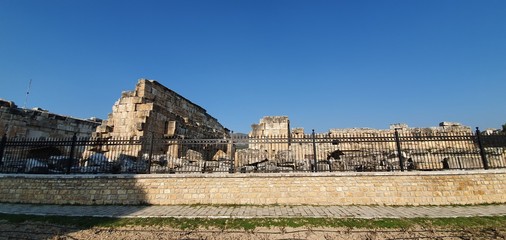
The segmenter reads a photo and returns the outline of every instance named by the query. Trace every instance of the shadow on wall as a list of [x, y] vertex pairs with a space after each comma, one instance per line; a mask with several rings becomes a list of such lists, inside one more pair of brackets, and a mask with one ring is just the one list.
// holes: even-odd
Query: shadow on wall
[[146, 197], [146, 191], [149, 191], [149, 183], [143, 180], [136, 179], [134, 175], [114, 175], [110, 174], [98, 175], [49, 175], [27, 174], [19, 175], [5, 174], [0, 176], [0, 202], [9, 203], [46, 204], [77, 205], [146, 205], [149, 201]]
[[[24, 218], [23, 213], [36, 219], [45, 217], [38, 217], [40, 208], [50, 211], [49, 215], [58, 216], [78, 216], [84, 212], [90, 212], [99, 205], [136, 205], [134, 209], [118, 206], [115, 210], [119, 215], [113, 217], [122, 217], [144, 209], [143, 205], [147, 205], [146, 191], [151, 191], [144, 185], [147, 181], [139, 180], [133, 174], [149, 172], [148, 163], [149, 154], [140, 150], [142, 143], [139, 139], [118, 139], [111, 141], [101, 139], [79, 138], [75, 136], [71, 138], [53, 139], [23, 139], [2, 137], [0, 144], [0, 173], [0, 203], [17, 203], [9, 206], [9, 213], [18, 215], [10, 215], [0, 214], [0, 219], [10, 220]], [[48, 226], [39, 230], [41, 235], [29, 235], [26, 239], [49, 239], [76, 230], [70, 227]], [[116, 219], [95, 219], [89, 223], [89, 218], [55, 217], [48, 217], [48, 219], [54, 218], [57, 222], [71, 223], [75, 222], [79, 230], [87, 226], [93, 227], [97, 220], [99, 225]], [[27, 225], [23, 224], [9, 230], [4, 221], [0, 226], [1, 236], [12, 233], [13, 238], [17, 238], [30, 231], [32, 224]], [[73, 212], [65, 209], [66, 205], [82, 205], [79, 212]], [[39, 204], [50, 204], [49, 208]], [[110, 146], [119, 146], [117, 150]], [[118, 213], [117, 208], [122, 208]]]
[[[34, 239], [50, 239], [63, 236], [98, 226], [102, 226], [116, 222], [118, 218], [122, 218], [144, 210], [147, 205], [146, 193], [149, 189], [143, 180], [139, 180], [132, 175], [114, 175], [110, 174], [100, 175], [75, 175], [3, 174], [0, 177], [0, 203], [0, 221], [0, 230], [3, 237]], [[95, 215], [105, 215], [110, 217], [78, 217], [84, 215]], [[47, 224], [48, 221], [57, 225]]]

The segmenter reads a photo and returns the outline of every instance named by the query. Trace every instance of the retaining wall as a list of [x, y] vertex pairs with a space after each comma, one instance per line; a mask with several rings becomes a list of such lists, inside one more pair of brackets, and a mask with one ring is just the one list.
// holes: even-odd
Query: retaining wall
[[162, 174], [126, 175], [34, 175], [4, 174], [0, 175], [0, 202], [22, 203], [67, 204], [145, 204], [164, 205], [187, 204], [270, 204], [293, 205], [435, 205], [462, 204], [506, 203], [506, 170], [478, 170], [474, 171], [360, 173], [317, 173], [263, 174]]

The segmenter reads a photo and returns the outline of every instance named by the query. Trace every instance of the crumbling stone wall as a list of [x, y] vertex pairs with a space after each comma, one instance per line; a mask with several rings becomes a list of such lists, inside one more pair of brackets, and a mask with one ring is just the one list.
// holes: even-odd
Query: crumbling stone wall
[[208, 114], [206, 110], [157, 82], [152, 80], [139, 79], [135, 91], [123, 92], [121, 97], [114, 105], [112, 109], [113, 111], [97, 130], [95, 135], [102, 138], [117, 137], [129, 138], [133, 137], [152, 136], [156, 138], [179, 136], [186, 138], [219, 138], [228, 134], [228, 130], [223, 127], [216, 119]]
[[340, 135], [345, 134], [349, 135], [376, 136], [387, 134], [393, 134], [397, 129], [400, 134], [413, 134], [421, 136], [436, 136], [452, 134], [472, 134], [472, 129], [459, 123], [453, 122], [440, 122], [438, 127], [416, 128], [410, 128], [407, 124], [403, 123], [398, 123], [390, 125], [389, 129], [356, 128], [336, 129], [330, 129], [329, 132], [330, 135]]
[[[102, 138], [124, 138], [128, 139], [140, 137], [159, 139], [168, 138], [184, 138], [188, 139], [209, 138], [222, 138], [229, 135], [229, 130], [225, 128], [219, 123], [217, 119], [208, 114], [206, 110], [180, 95], [157, 82], [153, 80], [140, 79], [137, 84], [135, 90], [127, 92], [123, 92], [121, 97], [114, 105], [111, 113], [101, 126], [98, 127], [94, 136]], [[167, 154], [171, 156], [178, 156], [178, 146], [167, 145], [162, 141], [158, 141], [153, 142], [153, 147], [147, 145], [143, 147], [143, 150], [152, 149], [154, 154]]]
[[[251, 164], [257, 161], [273, 160], [278, 156], [280, 152], [284, 152], [288, 151], [288, 144], [283, 144], [275, 143], [280, 140], [274, 138], [287, 138], [290, 130], [290, 123], [287, 116], [266, 116], [259, 120], [259, 124], [251, 124], [252, 130], [249, 134], [249, 138], [257, 138], [261, 141], [257, 143], [249, 144], [249, 150], [242, 150], [237, 152], [237, 156], [238, 162], [245, 164]], [[255, 154], [259, 157], [254, 157]]]
[[95, 128], [101, 124], [101, 120], [97, 119], [84, 120], [52, 113], [38, 108], [32, 109], [26, 109], [18, 108], [14, 102], [0, 99], [0, 136], [6, 135], [7, 137], [30, 138], [65, 138], [72, 137], [75, 133], [77, 137], [90, 137], [95, 130]]
[[[391, 170], [400, 168], [399, 157], [394, 136], [395, 131], [398, 131], [399, 135], [408, 137], [401, 139], [402, 150], [401, 155], [405, 162], [403, 166], [407, 167], [407, 161], [411, 161], [409, 167], [420, 169], [433, 169], [438, 167], [463, 168], [483, 168], [476, 143], [470, 137], [473, 133], [471, 128], [454, 122], [441, 122], [438, 127], [420, 128], [411, 128], [406, 124], [392, 124], [389, 129], [354, 128], [348, 129], [331, 129], [328, 133], [316, 133], [316, 156], [313, 156], [312, 136], [304, 133], [304, 128], [290, 128], [288, 117], [284, 116], [269, 116], [261, 119], [259, 124], [253, 124], [249, 137], [258, 139], [249, 144], [249, 149], [238, 150], [236, 156], [237, 162], [255, 166], [276, 163], [278, 170], [288, 166], [300, 171], [310, 171], [315, 158], [317, 159], [317, 167], [318, 171], [367, 169], [374, 170]], [[501, 166], [504, 157], [502, 148], [492, 149], [499, 152], [499, 157], [490, 158], [490, 166]], [[384, 137], [389, 140], [380, 141], [350, 140], [355, 137], [361, 139], [369, 137], [377, 138]], [[434, 138], [422, 141], [418, 141], [429, 136]], [[334, 144], [330, 141], [336, 139], [340, 143]], [[442, 161], [446, 161], [448, 166], [443, 165]], [[444, 136], [449, 138], [437, 138], [437, 136]], [[333, 153], [337, 155], [328, 159]], [[296, 139], [306, 139], [300, 142]], [[458, 140], [464, 138], [468, 141]]]
[[251, 137], [261, 137], [268, 136], [272, 137], [277, 136], [287, 136], [290, 130], [290, 124], [289, 120], [287, 116], [266, 116], [259, 120], [259, 124], [252, 124], [252, 130], [249, 135]]

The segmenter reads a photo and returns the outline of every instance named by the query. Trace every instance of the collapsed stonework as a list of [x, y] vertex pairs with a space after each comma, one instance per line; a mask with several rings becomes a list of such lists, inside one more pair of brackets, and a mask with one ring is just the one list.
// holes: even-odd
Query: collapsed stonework
[[[68, 159], [70, 154], [75, 162], [69, 171], [76, 172], [147, 172], [150, 167], [148, 163], [167, 165], [167, 158], [175, 159], [182, 151], [177, 144], [172, 144], [171, 140], [178, 139], [202, 139], [217, 138], [222, 139], [228, 137], [230, 131], [225, 128], [213, 117], [208, 114], [206, 110], [157, 82], [152, 80], [140, 79], [134, 91], [123, 92], [121, 98], [112, 106], [112, 112], [105, 121], [95, 119], [83, 120], [54, 114], [42, 109], [27, 110], [18, 108], [13, 102], [0, 100], [0, 136], [4, 134], [9, 138], [13, 137], [26, 138], [56, 138], [71, 137], [75, 135], [79, 138], [77, 147], [59, 145], [49, 142], [43, 146], [29, 147], [21, 150], [28, 153], [22, 154], [13, 148], [6, 151], [5, 166], [9, 167], [8, 171], [19, 171], [31, 172], [31, 165], [36, 165], [39, 172], [48, 172], [61, 171], [60, 161]], [[216, 152], [216, 158], [223, 158], [225, 147], [206, 147], [206, 152]], [[197, 152], [186, 149], [185, 154], [195, 156]], [[36, 158], [32, 152], [39, 154]], [[190, 156], [192, 160], [197, 157]]]
[[[153, 80], [140, 79], [134, 91], [123, 92], [121, 98], [115, 103], [109, 116], [95, 132], [94, 137], [105, 139], [156, 139], [156, 141], [143, 141], [143, 145], [136, 153], [130, 152], [132, 158], [138, 158], [143, 154], [150, 153], [164, 159], [162, 162], [166, 162], [166, 158], [173, 158], [178, 155], [180, 150], [178, 146], [166, 142], [171, 139], [203, 139], [228, 137], [229, 131], [220, 124], [217, 119], [208, 114], [206, 110], [173, 91]], [[107, 159], [113, 159], [121, 158], [121, 154], [127, 146], [117, 146], [106, 149], [94, 149], [99, 152], [105, 152]], [[94, 153], [84, 152], [87, 156]]]
[[87, 120], [70, 117], [48, 112], [49, 111], [38, 108], [30, 109], [18, 108], [14, 102], [0, 99], [0, 136], [5, 135], [10, 138], [67, 138], [72, 137], [75, 133], [77, 137], [90, 137], [95, 130], [95, 128], [101, 124], [101, 119], [92, 118]]
[[290, 122], [287, 116], [266, 116], [259, 120], [259, 124], [252, 124], [251, 126], [252, 130], [249, 134], [250, 137], [274, 136], [287, 136], [290, 132]]
[[362, 134], [374, 136], [374, 135], [383, 134], [394, 133], [396, 130], [400, 133], [408, 133], [420, 135], [431, 136], [436, 136], [444, 134], [467, 134], [472, 133], [471, 127], [465, 126], [460, 123], [452, 122], [441, 122], [438, 126], [434, 127], [418, 128], [410, 128], [407, 124], [403, 123], [396, 123], [390, 125], [389, 129], [358, 128], [336, 129], [330, 129], [328, 134], [332, 135], [335, 134]]
[[[213, 117], [208, 114], [206, 110], [157, 82], [152, 80], [140, 79], [133, 91], [123, 92], [119, 100], [113, 105], [112, 112], [105, 121], [91, 120], [81, 120], [53, 114], [41, 109], [26, 110], [17, 108], [14, 103], [0, 100], [0, 134], [5, 134], [9, 137], [34, 137], [38, 138], [69, 137], [76, 133], [78, 137], [89, 137], [91, 133], [98, 141], [77, 154], [82, 156], [83, 166], [89, 167], [107, 165], [111, 162], [125, 162], [131, 165], [143, 165], [134, 169], [147, 169], [151, 167], [151, 172], [157, 172], [153, 165], [160, 165], [159, 172], [191, 172], [200, 169], [205, 172], [226, 171], [244, 167], [244, 172], [257, 171], [273, 172], [286, 171], [310, 171], [315, 168], [319, 171], [366, 169], [384, 170], [398, 165], [399, 154], [392, 136], [396, 132], [415, 137], [461, 135], [472, 135], [471, 128], [452, 122], [442, 122], [438, 127], [422, 128], [411, 128], [404, 124], [392, 124], [389, 129], [352, 128], [348, 129], [330, 129], [327, 133], [316, 133], [316, 146], [317, 150], [313, 150], [312, 136], [305, 133], [303, 128], [291, 128], [288, 116], [268, 116], [261, 119], [258, 124], [253, 124], [251, 132], [246, 136], [232, 135]], [[416, 163], [419, 169], [433, 169], [435, 165], [440, 164], [441, 156], [453, 153], [460, 156], [447, 159], [447, 164], [454, 168], [463, 162], [468, 161], [479, 164], [471, 167], [480, 168], [479, 161], [469, 161], [478, 157], [475, 144], [472, 140], [450, 148], [446, 140], [433, 140], [429, 147], [421, 146], [419, 141], [408, 140], [403, 142], [402, 158], [410, 159]], [[491, 165], [504, 159], [504, 150], [499, 148], [490, 150], [496, 152], [490, 158]], [[371, 141], [353, 140], [354, 136], [360, 138], [389, 136], [389, 140], [381, 141]], [[133, 150], [132, 145], [115, 143], [114, 139], [122, 139], [132, 143], [136, 140], [142, 139]], [[331, 143], [335, 139], [352, 139], [343, 141], [339, 145]], [[195, 139], [214, 139], [219, 141], [200, 141]]]
[[221, 138], [229, 135], [229, 130], [225, 128], [213, 117], [208, 114], [205, 109], [193, 103], [182, 96], [153, 80], [140, 79], [137, 84], [135, 90], [127, 92], [123, 92], [121, 98], [113, 105], [112, 112], [104, 122], [98, 127], [94, 136], [102, 138], [112, 138], [152, 137], [157, 138], [172, 137], [197, 138]]
[[[410, 128], [406, 123], [396, 123], [390, 125], [389, 129], [358, 128], [353, 128], [331, 129], [326, 133], [316, 133], [319, 134], [323, 134], [331, 136], [337, 134], [378, 135], [378, 134], [393, 133], [396, 131], [403, 133], [412, 133], [435, 136], [435, 135], [465, 133], [472, 133], [472, 129], [469, 127], [456, 122], [440, 122], [438, 127], [414, 128]], [[293, 138], [304, 134], [304, 128], [291, 128], [289, 118], [286, 116], [265, 116], [261, 119], [260, 119], [258, 124], [252, 124], [252, 129], [248, 136], [253, 137], [278, 137], [282, 136], [286, 137], [290, 134]]]
[[[318, 171], [345, 171], [350, 170], [365, 171], [392, 170], [399, 167], [399, 158], [405, 159], [408, 168], [427, 169], [432, 169], [440, 164], [442, 168], [459, 168], [464, 163], [479, 164], [465, 167], [481, 168], [481, 161], [475, 161], [477, 157], [475, 141], [462, 141], [451, 145], [445, 137], [454, 136], [458, 138], [462, 136], [471, 136], [473, 133], [471, 128], [455, 122], [441, 122], [438, 127], [418, 128], [411, 128], [406, 124], [392, 124], [389, 129], [354, 128], [344, 129], [332, 129], [328, 132], [315, 134], [316, 144], [312, 144], [313, 135], [305, 134], [303, 128], [290, 128], [290, 122], [287, 116], [267, 116], [259, 120], [259, 124], [253, 124], [249, 137], [259, 139], [249, 144], [248, 149], [241, 149], [237, 151], [236, 158], [238, 162], [247, 162], [245, 172], [252, 171], [290, 171], [290, 168], [294, 170], [310, 171], [316, 161]], [[495, 165], [500, 164], [504, 157], [502, 149], [494, 149], [498, 154], [492, 154], [489, 158], [490, 164]], [[399, 155], [394, 137], [396, 132], [409, 138], [403, 139], [401, 157]], [[425, 144], [417, 140], [426, 137], [430, 137], [431, 144]], [[367, 138], [386, 139], [381, 141], [368, 141]], [[316, 156], [312, 155], [314, 146], [317, 150]], [[442, 160], [446, 163], [441, 165]], [[458, 153], [453, 155], [448, 153]]]

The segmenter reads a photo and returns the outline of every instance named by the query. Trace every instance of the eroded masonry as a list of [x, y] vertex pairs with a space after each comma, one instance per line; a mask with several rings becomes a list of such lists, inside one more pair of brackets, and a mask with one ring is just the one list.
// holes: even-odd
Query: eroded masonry
[[188, 138], [220, 138], [228, 135], [228, 131], [219, 123], [217, 119], [208, 114], [206, 110], [180, 95], [157, 82], [153, 80], [140, 79], [137, 84], [135, 90], [122, 93], [121, 98], [116, 102], [112, 108], [112, 112], [104, 122], [98, 127], [94, 136], [102, 138], [117, 138], [150, 137], [159, 138], [181, 136]]
[[45, 110], [19, 108], [12, 102], [0, 101], [0, 134], [4, 136], [0, 148], [0, 171], [7, 172], [45, 173], [78, 172], [119, 172], [142, 173], [149, 172], [150, 166], [159, 163], [165, 166], [167, 157], [176, 158], [183, 154], [198, 154], [190, 149], [181, 150], [179, 145], [168, 143], [170, 139], [221, 139], [229, 137], [229, 131], [225, 128], [203, 108], [157, 82], [152, 80], [140, 79], [137, 84], [135, 90], [124, 92], [112, 108], [107, 120], [90, 119], [84, 120], [51, 113]]
[[93, 118], [87, 119], [82, 119], [56, 114], [40, 108], [28, 109], [20, 108], [13, 102], [0, 99], [0, 136], [4, 135], [9, 138], [25, 138], [36, 139], [59, 138], [71, 138], [74, 134], [78, 137], [89, 137], [101, 123], [100, 119]]
[[85, 120], [62, 116], [38, 109], [29, 110], [17, 108], [13, 102], [0, 101], [0, 133], [10, 137], [41, 139], [78, 136], [79, 141], [53, 142], [22, 144], [4, 144], [4, 153], [0, 160], [5, 172], [115, 172], [138, 173], [215, 172], [271, 172], [346, 171], [378, 171], [499, 168], [506, 167], [506, 139], [500, 136], [479, 141], [477, 132], [466, 126], [452, 122], [441, 122], [438, 127], [420, 128], [411, 128], [404, 124], [394, 124], [383, 130], [363, 128], [345, 129], [332, 129], [324, 133], [307, 134], [304, 129], [291, 127], [288, 116], [266, 116], [253, 126], [249, 134], [232, 134], [203, 108], [157, 82], [140, 78], [134, 90], [123, 92], [105, 121], [95, 119]]
[[[128, 151], [129, 157], [136, 157], [148, 153], [158, 156], [164, 155], [175, 156], [181, 151], [177, 145], [168, 144], [164, 139], [204, 139], [228, 137], [229, 131], [220, 124], [217, 119], [208, 114], [206, 110], [175, 92], [153, 80], [140, 79], [137, 84], [135, 90], [123, 92], [121, 97], [114, 105], [110, 114], [96, 130], [92, 137], [104, 139], [143, 139], [142, 147], [135, 152]], [[106, 148], [91, 148], [90, 150], [106, 153], [109, 159], [119, 159], [125, 150], [125, 146], [118, 145]], [[150, 141], [146, 139], [156, 139], [156, 141]], [[85, 155], [93, 154], [88, 151]]]
[[[237, 158], [239, 162], [247, 162], [244, 172], [257, 171], [290, 171], [294, 169], [300, 171], [387, 171], [398, 170], [402, 167], [408, 170], [421, 170], [483, 168], [483, 163], [480, 159], [479, 150], [471, 128], [455, 122], [441, 122], [438, 127], [420, 128], [411, 128], [406, 124], [392, 124], [389, 129], [354, 128], [348, 129], [332, 129], [326, 133], [306, 134], [303, 128], [291, 128], [288, 116], [268, 116], [261, 119], [258, 124], [253, 124], [249, 137], [258, 140], [250, 143], [247, 149], [241, 149], [237, 151]], [[503, 146], [491, 146], [490, 144], [486, 146], [489, 165], [495, 167], [505, 166], [506, 158]]]

